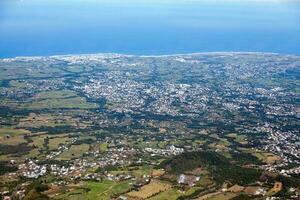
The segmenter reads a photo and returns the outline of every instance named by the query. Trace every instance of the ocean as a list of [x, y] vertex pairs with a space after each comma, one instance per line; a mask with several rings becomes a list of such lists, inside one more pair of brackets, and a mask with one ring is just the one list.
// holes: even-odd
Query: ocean
[[20, 56], [42, 56], [66, 54], [111, 53], [146, 55], [158, 55], [203, 52], [245, 51], [250, 52], [269, 52], [300, 55], [300, 1], [267, 0], [159, 0], [0, 0], [0, 58]]

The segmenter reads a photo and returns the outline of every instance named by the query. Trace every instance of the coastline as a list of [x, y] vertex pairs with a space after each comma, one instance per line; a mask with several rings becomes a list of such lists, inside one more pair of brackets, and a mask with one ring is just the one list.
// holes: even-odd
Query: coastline
[[151, 58], [168, 57], [185, 56], [206, 55], [256, 55], [254, 54], [261, 55], [268, 55], [289, 56], [296, 56], [296, 57], [300, 56], [300, 55], [294, 54], [277, 53], [273, 52], [263, 52], [243, 51], [217, 51], [215, 52], [200, 52], [184, 53], [172, 54], [152, 55], [147, 55], [131, 54], [111, 53], [97, 53], [77, 54], [64, 54], [45, 56], [19, 56], [3, 58], [0, 58], [0, 61], [11, 60], [33, 59], [49, 59], [53, 58], [55, 59], [71, 57], [77, 57], [81, 58], [86, 57], [105, 57], [109, 58], [114, 57], [130, 57]]

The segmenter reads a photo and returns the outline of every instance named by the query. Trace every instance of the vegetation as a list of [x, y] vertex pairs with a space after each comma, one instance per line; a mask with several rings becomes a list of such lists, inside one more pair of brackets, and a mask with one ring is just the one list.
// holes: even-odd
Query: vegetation
[[26, 188], [24, 200], [48, 200], [49, 198], [48, 199], [47, 195], [42, 194], [42, 192], [46, 191], [48, 188], [48, 186], [44, 184], [39, 181], [36, 181], [32, 183]]
[[17, 169], [17, 166], [11, 164], [5, 161], [0, 161], [0, 175], [2, 175], [8, 172], [12, 172], [17, 171], [18, 167]]
[[128, 182], [116, 183], [112, 181], [106, 180], [105, 181], [98, 183], [100, 182], [88, 182], [82, 186], [79, 187], [69, 192], [57, 196], [53, 199], [94, 199], [109, 200], [114, 196], [117, 194], [120, 194], [125, 192], [129, 190], [130, 188]]
[[66, 151], [61, 154], [57, 159], [62, 160], [70, 160], [70, 159], [82, 157], [83, 154], [87, 152], [88, 152], [89, 146], [88, 144], [82, 144], [78, 145], [73, 145]]
[[255, 169], [248, 168], [244, 168], [234, 164], [231, 164], [228, 159], [216, 153], [212, 152], [190, 152], [188, 153], [184, 153], [168, 160], [164, 161], [161, 165], [161, 167], [164, 167], [170, 172], [178, 174], [186, 172], [194, 169], [200, 166], [205, 167], [210, 173], [214, 178], [214, 180], [220, 184], [226, 181], [228, 181], [233, 184], [237, 184], [244, 185], [256, 182], [260, 176], [261, 172]]

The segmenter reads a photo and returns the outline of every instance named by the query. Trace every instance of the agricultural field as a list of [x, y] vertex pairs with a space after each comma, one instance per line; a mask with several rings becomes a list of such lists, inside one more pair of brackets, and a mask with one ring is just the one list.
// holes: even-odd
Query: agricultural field
[[[2, 137], [1, 141], [0, 139], [0, 143], [2, 143], [8, 145], [17, 145], [28, 142], [24, 139], [24, 135], [15, 135], [17, 136], [7, 137], [9, 138], [5, 137]], [[15, 134], [14, 132], [13, 134]]]
[[116, 183], [112, 181], [104, 180], [106, 181], [100, 182], [102, 183], [94, 182], [88, 182], [76, 188], [76, 187], [70, 190], [72, 191], [66, 193], [60, 194], [54, 197], [54, 199], [60, 200], [77, 199], [95, 199], [106, 200], [110, 200], [112, 196], [123, 193], [129, 190], [130, 188], [129, 184], [128, 182]]
[[233, 193], [225, 192], [223, 193], [215, 193], [209, 194], [205, 197], [201, 197], [196, 200], [228, 200], [232, 199], [237, 196], [239, 195], [237, 193]]
[[80, 97], [60, 98], [56, 98], [52, 97], [50, 98], [39, 98], [35, 99], [35, 97], [32, 102], [23, 104], [24, 105], [20, 105], [21, 108], [31, 110], [50, 109], [61, 109], [65, 108], [68, 109], [72, 108], [83, 109], [89, 109], [96, 108], [98, 107], [94, 104], [88, 103], [85, 98]]
[[277, 162], [279, 162], [283, 159], [281, 157], [272, 153], [267, 152], [263, 151], [256, 150], [250, 149], [252, 150], [248, 149], [240, 149], [245, 152], [250, 153], [261, 161], [268, 164], [273, 164]]
[[258, 152], [254, 153], [255, 156], [264, 162], [268, 164], [274, 164], [276, 162], [281, 160], [282, 159], [278, 156], [271, 153], [261, 152]]
[[108, 144], [106, 143], [103, 143], [99, 144], [99, 151], [102, 152], [106, 152], [108, 149]]
[[30, 134], [30, 131], [29, 131], [25, 129], [18, 129], [11, 127], [1, 127], [0, 130], [0, 139], [4, 139], [7, 136], [11, 137], [16, 136], [28, 134]]
[[247, 139], [246, 141], [247, 137], [244, 135], [236, 134], [234, 133], [230, 133], [232, 134], [228, 134], [227, 136], [234, 139], [234, 141], [235, 141], [241, 144], [247, 144]]
[[149, 198], [149, 200], [163, 200], [176, 199], [181, 196], [182, 196], [182, 191], [181, 193], [178, 189], [172, 188], [169, 189], [154, 196]]
[[70, 159], [82, 157], [84, 153], [88, 152], [89, 148], [89, 145], [87, 144], [81, 144], [79, 145], [72, 145], [69, 149], [65, 151], [60, 155], [56, 158], [59, 160], [70, 160]]
[[49, 141], [48, 146], [50, 151], [53, 150], [54, 150], [58, 149], [59, 145], [68, 143], [71, 139], [67, 136], [69, 135], [60, 135], [56, 137], [53, 137], [53, 136], [49, 138]]
[[36, 135], [33, 137], [30, 138], [34, 141], [32, 142], [33, 144], [34, 145], [40, 149], [42, 149], [45, 143], [45, 140], [48, 136], [45, 134], [40, 134]]
[[165, 191], [171, 188], [171, 185], [167, 183], [162, 182], [157, 180], [152, 180], [150, 183], [142, 187], [137, 191], [133, 191], [126, 194], [130, 197], [144, 199], [146, 199], [153, 196], [157, 194]]

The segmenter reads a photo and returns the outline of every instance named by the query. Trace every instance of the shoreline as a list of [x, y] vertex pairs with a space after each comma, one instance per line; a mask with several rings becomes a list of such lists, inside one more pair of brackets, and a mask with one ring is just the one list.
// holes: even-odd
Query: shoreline
[[215, 52], [200, 52], [186, 53], [182, 53], [155, 55], [147, 55], [131, 54], [111, 53], [97, 53], [77, 54], [63, 54], [44, 56], [19, 56], [3, 58], [0, 58], [0, 61], [10, 60], [23, 59], [39, 59], [56, 58], [77, 57], [93, 57], [91, 56], [114, 57], [116, 56], [121, 57], [132, 57], [149, 58], [170, 57], [196, 55], [234, 55], [232, 54], [240, 55], [244, 54], [249, 55], [253, 55], [257, 54], [262, 55], [262, 54], [266, 55], [270, 55], [291, 56], [300, 56], [300, 55], [294, 54], [277, 53], [271, 52], [263, 52], [243, 51], [217, 51]]

